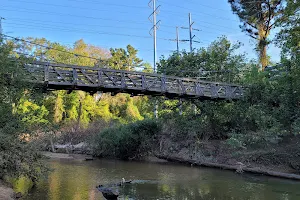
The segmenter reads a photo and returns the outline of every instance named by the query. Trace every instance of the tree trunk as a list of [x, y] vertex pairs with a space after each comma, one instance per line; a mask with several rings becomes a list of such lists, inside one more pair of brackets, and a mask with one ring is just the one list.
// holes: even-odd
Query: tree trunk
[[[265, 67], [267, 67], [269, 63], [269, 61], [267, 53], [267, 46], [266, 44], [262, 44], [260, 48], [260, 62], [262, 66], [262, 71], [264, 71]], [[262, 43], [265, 43], [265, 41], [262, 41]]]
[[75, 132], [77, 132], [79, 130], [80, 126], [80, 122], [82, 111], [82, 104], [80, 99], [79, 103], [80, 101], [79, 106], [79, 110], [78, 114], [77, 123], [75, 128]]
[[266, 28], [263, 24], [259, 26], [258, 30], [259, 38], [258, 45], [259, 57], [262, 68], [262, 71], [264, 71], [265, 67], [267, 67], [269, 63], [269, 59], [267, 53], [267, 47], [268, 43], [267, 41], [267, 37], [269, 33], [268, 31], [265, 31], [265, 27]]
[[275, 171], [258, 168], [253, 167], [253, 168], [245, 166], [237, 165], [231, 165], [223, 164], [208, 162], [200, 162], [196, 160], [190, 159], [186, 159], [178, 157], [171, 157], [163, 155], [155, 155], [157, 158], [162, 159], [173, 162], [184, 163], [188, 164], [192, 166], [201, 166], [213, 168], [218, 168], [226, 170], [231, 170], [239, 172], [248, 172], [250, 173], [261, 174], [276, 177], [290, 179], [296, 180], [300, 180], [300, 175], [296, 174], [288, 173], [277, 172]]
[[52, 137], [51, 136], [50, 141], [53, 154], [54, 153], [56, 152], [54, 146]]

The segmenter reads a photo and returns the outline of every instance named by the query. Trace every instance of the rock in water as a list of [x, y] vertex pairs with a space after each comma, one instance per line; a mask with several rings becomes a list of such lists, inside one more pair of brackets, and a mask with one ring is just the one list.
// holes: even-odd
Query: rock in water
[[104, 185], [100, 185], [96, 188], [101, 192], [102, 192], [103, 196], [108, 200], [117, 200], [117, 199], [119, 195], [119, 191], [117, 189], [113, 188], [109, 188], [102, 186]]

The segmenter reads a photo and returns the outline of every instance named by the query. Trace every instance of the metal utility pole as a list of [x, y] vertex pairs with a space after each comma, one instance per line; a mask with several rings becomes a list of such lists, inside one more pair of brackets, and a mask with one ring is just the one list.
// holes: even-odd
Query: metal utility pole
[[176, 36], [177, 48], [177, 52], [179, 55], [179, 31], [177, 26], [176, 29]]
[[[176, 28], [176, 37], [177, 49], [177, 53], [179, 56], [179, 40], [180, 42], [179, 37], [179, 31], [177, 26]], [[182, 100], [180, 97], [179, 102], [179, 115], [182, 115]]]
[[[192, 20], [192, 15], [193, 14], [189, 13], [189, 26], [188, 28], [186, 27], [180, 27], [184, 29], [190, 29], [189, 30], [189, 40], [183, 40], [185, 41], [189, 41], [190, 43], [190, 53], [194, 52], [193, 51], [193, 42], [200, 43], [199, 41], [194, 40], [195, 35], [192, 34], [193, 30], [197, 31], [201, 31], [198, 29], [193, 28], [194, 22]], [[193, 107], [193, 111], [196, 116], [197, 113], [197, 107], [194, 103]]]
[[189, 29], [189, 40], [183, 40], [185, 41], [189, 41], [190, 43], [190, 52], [193, 52], [193, 42], [200, 43], [199, 41], [194, 40], [195, 35], [192, 34], [193, 30], [197, 31], [201, 31], [198, 29], [193, 28], [194, 22], [192, 20], [192, 15], [193, 14], [189, 13], [189, 26], [188, 28], [186, 27], [181, 27], [182, 29]]
[[194, 36], [192, 36], [192, 29], [193, 31], [192, 24], [193, 26], [194, 22], [192, 22], [192, 17], [190, 12], [189, 15], [189, 26], [190, 40], [190, 52], [194, 51], [193, 50], [193, 46], [192, 48], [193, 44], [193, 40], [192, 42]]
[[150, 35], [153, 35], [154, 49], [154, 59], [153, 66], [154, 72], [156, 72], [157, 54], [157, 31], [159, 27], [158, 24], [159, 26], [160, 21], [157, 21], [157, 15], [159, 11], [159, 7], [161, 6], [156, 6], [156, 0], [150, 0], [149, 4], [149, 7], [153, 9], [153, 11], [149, 17], [149, 20], [153, 23], [153, 27], [150, 30]]
[[[155, 74], [157, 70], [157, 68], [156, 70], [157, 56], [157, 29], [159, 28], [158, 25], [160, 22], [159, 20], [158, 22], [156, 17], [159, 11], [159, 7], [161, 6], [156, 6], [156, 0], [150, 0], [149, 4], [149, 7], [153, 9], [152, 13], [149, 17], [148, 19], [152, 22], [153, 22], [153, 26], [150, 31], [150, 34], [151, 36], [153, 31], [154, 52], [154, 57], [153, 68]], [[157, 99], [155, 102], [154, 110], [154, 114], [155, 118], [158, 118], [158, 108]]]
[[2, 42], [3, 37], [2, 33], [3, 34], [2, 24], [2, 20], [6, 19], [0, 16], [0, 41]]

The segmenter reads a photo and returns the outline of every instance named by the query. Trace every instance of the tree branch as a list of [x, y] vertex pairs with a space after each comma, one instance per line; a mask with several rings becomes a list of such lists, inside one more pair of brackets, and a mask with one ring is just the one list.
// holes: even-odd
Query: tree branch
[[246, 24], [247, 24], [253, 28], [256, 29], [258, 28], [248, 22], [246, 20]]
[[252, 35], [248, 34], [248, 36], [249, 36], [256, 40], [260, 40]]
[[267, 3], [267, 4], [269, 11], [269, 15], [267, 25], [266, 27], [264, 39], [266, 39], [266, 37], [269, 31], [269, 26], [271, 21], [272, 11], [270, 3], [270, 0], [268, 0]]

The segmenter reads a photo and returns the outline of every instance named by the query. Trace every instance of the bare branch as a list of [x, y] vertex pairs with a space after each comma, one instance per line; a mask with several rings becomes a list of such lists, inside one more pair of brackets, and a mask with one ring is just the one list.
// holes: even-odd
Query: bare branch
[[247, 35], [256, 40], [260, 40], [258, 38], [253, 36], [254, 35], [247, 34]]
[[267, 25], [265, 31], [265, 36], [263, 37], [265, 41], [267, 35], [269, 31], [269, 25], [271, 21], [272, 11], [270, 3], [270, 1], [268, 0], [266, 3], [268, 7], [268, 15], [269, 13], [268, 18]]

